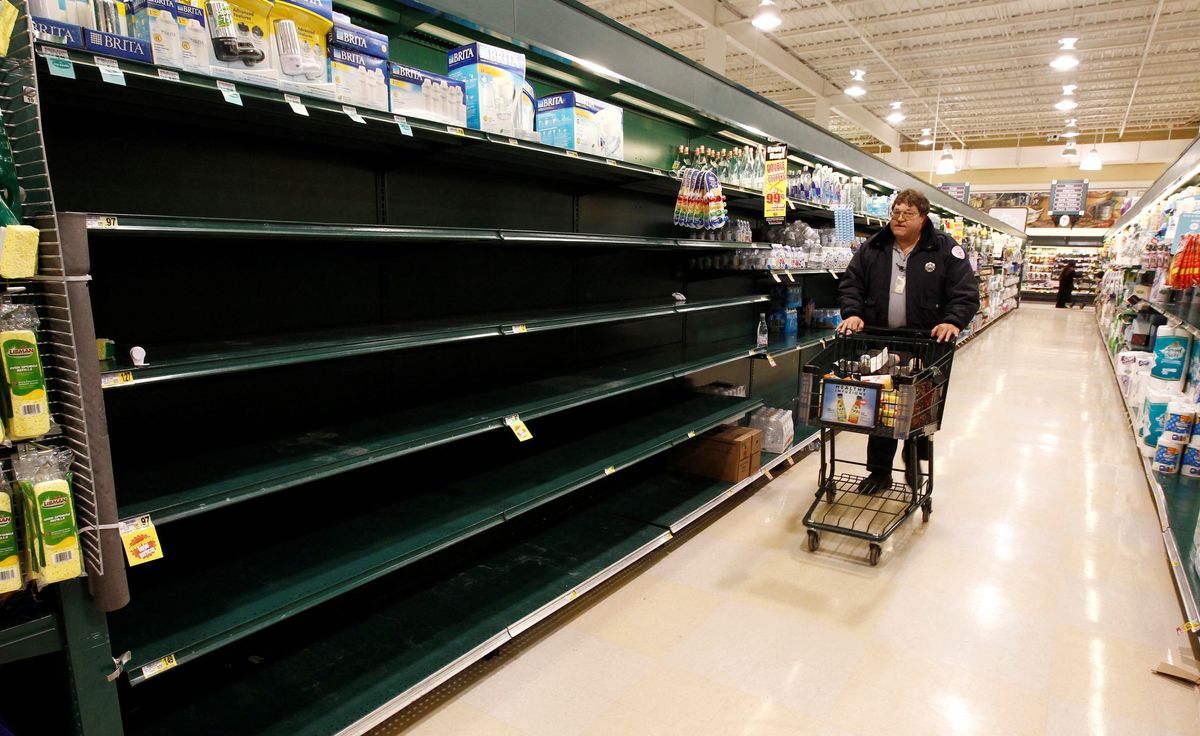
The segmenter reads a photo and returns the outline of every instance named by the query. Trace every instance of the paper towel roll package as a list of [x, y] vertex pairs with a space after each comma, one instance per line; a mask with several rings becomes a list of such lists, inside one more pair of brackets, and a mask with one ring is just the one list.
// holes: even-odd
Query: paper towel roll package
[[1159, 440], [1155, 450], [1152, 465], [1153, 469], [1157, 472], [1165, 474], [1174, 474], [1179, 472], [1184, 449], [1183, 443], [1173, 442], [1164, 438]]
[[1145, 447], [1152, 448], [1157, 446], [1164, 430], [1169, 406], [1171, 401], [1177, 399], [1177, 394], [1151, 390], [1147, 392], [1146, 398], [1143, 404], [1141, 434]]
[[1187, 477], [1195, 478], [1200, 477], [1200, 447], [1188, 445], [1184, 450], [1181, 462], [1181, 474]]
[[1159, 328], [1154, 343], [1154, 367], [1152, 371], [1153, 378], [1178, 384], [1180, 389], [1186, 376], [1191, 340], [1190, 334], [1183, 328], [1172, 328], [1165, 325]]
[[1177, 399], [1169, 403], [1164, 428], [1163, 436], [1171, 441], [1189, 443], [1192, 433], [1192, 428], [1195, 420], [1196, 406], [1182, 399]]

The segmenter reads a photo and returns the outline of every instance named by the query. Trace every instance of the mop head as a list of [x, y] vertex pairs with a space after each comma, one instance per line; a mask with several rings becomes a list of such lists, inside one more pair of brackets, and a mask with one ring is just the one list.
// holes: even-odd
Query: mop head
[[34, 227], [23, 225], [8, 225], [0, 229], [0, 277], [9, 278], [30, 278], [36, 274], [37, 266], [37, 254], [40, 231]]

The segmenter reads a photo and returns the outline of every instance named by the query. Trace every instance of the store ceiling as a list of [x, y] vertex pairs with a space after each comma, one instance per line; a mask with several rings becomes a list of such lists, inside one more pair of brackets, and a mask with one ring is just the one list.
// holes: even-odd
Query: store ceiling
[[[1173, 130], [1195, 128], [1200, 121], [1200, 35], [1196, 31], [1200, 0], [800, 0], [776, 0], [784, 23], [767, 34], [748, 23], [760, 0], [582, 0], [587, 5], [701, 63], [715, 34], [725, 40], [725, 75], [808, 118], [816, 119], [818, 94], [830, 102], [829, 129], [861, 146], [879, 146], [894, 127], [902, 145], [913, 143], [939, 117], [938, 145], [949, 135], [956, 145], [1019, 140], [1023, 145], [1043, 141], [1062, 130], [1066, 118], [1075, 116], [1085, 137], [1103, 131], [1110, 142], [1124, 126], [1125, 137], [1166, 137]], [[1049, 67], [1063, 36], [1078, 37], [1079, 67], [1067, 73]], [[841, 93], [855, 67], [867, 70], [867, 95], [855, 101]], [[1077, 84], [1078, 109], [1068, 114], [1054, 108], [1066, 83]], [[897, 126], [884, 122], [893, 100], [901, 100], [907, 118]]]

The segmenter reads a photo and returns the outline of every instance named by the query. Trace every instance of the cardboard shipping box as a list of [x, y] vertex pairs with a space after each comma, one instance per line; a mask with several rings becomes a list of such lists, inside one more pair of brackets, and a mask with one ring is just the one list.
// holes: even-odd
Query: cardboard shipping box
[[677, 458], [677, 466], [685, 472], [728, 482], [739, 482], [749, 477], [761, 467], [762, 430], [730, 425], [722, 425], [681, 445]]

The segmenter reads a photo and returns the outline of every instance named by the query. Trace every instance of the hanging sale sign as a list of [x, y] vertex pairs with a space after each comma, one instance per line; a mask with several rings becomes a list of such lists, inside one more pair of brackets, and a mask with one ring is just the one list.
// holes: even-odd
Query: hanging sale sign
[[1052, 180], [1051, 185], [1051, 194], [1050, 213], [1054, 218], [1062, 215], [1081, 216], [1085, 214], [1087, 200], [1088, 180]]
[[970, 195], [970, 183], [943, 183], [938, 187], [949, 196], [963, 203], [968, 203]]
[[787, 196], [787, 153], [788, 149], [786, 144], [772, 144], [767, 147], [767, 151], [764, 184], [764, 216], [769, 224], [780, 224], [786, 222]]

